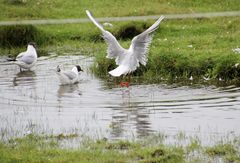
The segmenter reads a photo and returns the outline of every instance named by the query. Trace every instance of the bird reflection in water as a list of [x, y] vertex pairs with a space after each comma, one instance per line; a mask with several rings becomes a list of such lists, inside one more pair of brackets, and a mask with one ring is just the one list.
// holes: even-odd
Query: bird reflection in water
[[31, 84], [35, 83], [35, 79], [36, 75], [34, 71], [22, 71], [18, 73], [17, 73], [15, 77], [13, 79], [13, 84], [14, 86], [18, 86], [20, 84], [26, 84], [33, 83]]
[[126, 90], [122, 90], [122, 102], [119, 107], [113, 108], [112, 107], [113, 111], [112, 122], [110, 126], [111, 130], [111, 137], [115, 139], [120, 138], [127, 134], [123, 132], [129, 131], [133, 132], [126, 135], [132, 136], [143, 137], [148, 135], [153, 132], [150, 128], [151, 125], [149, 116], [148, 109], [143, 107], [137, 106], [140, 105], [136, 102], [132, 102], [131, 99], [131, 91], [132, 90], [128, 89]]
[[[61, 109], [65, 107], [66, 107], [66, 101], [69, 101], [65, 99], [72, 98], [73, 98], [77, 96], [81, 96], [82, 94], [79, 90], [78, 84], [71, 84], [69, 85], [59, 85], [59, 90], [58, 88], [57, 94], [58, 100], [57, 98], [58, 103], [59, 107], [58, 105], [59, 111], [57, 112], [61, 112]], [[68, 104], [67, 106], [69, 107]]]
[[57, 93], [59, 98], [60, 98], [67, 94], [71, 94], [75, 92], [78, 92], [78, 95], [81, 95], [81, 92], [79, 90], [78, 84], [72, 84], [70, 85], [59, 85], [59, 88]]

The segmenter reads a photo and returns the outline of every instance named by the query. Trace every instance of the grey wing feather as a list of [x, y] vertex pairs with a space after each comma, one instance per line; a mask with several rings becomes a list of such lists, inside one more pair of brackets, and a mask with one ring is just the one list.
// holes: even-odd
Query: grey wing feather
[[78, 76], [72, 71], [65, 71], [61, 73], [63, 73], [63, 74], [71, 80], [72, 80]]
[[164, 16], [161, 16], [156, 22], [145, 31], [142, 33], [138, 35], [133, 38], [131, 46], [138, 60], [142, 65], [146, 65], [147, 59], [148, 48], [150, 44], [152, 39], [152, 35], [149, 35], [153, 32], [158, 28], [160, 23], [164, 18]]
[[114, 59], [112, 58], [116, 58], [116, 62], [118, 65], [118, 59], [121, 58], [121, 54], [122, 56], [125, 52], [127, 50], [121, 47], [121, 46], [116, 39], [110, 32], [105, 30], [102, 26], [102, 25], [97, 22], [93, 17], [91, 13], [87, 10], [86, 11], [86, 12], [91, 21], [102, 31], [104, 40], [107, 42], [108, 46], [107, 55], [108, 53], [107, 58]]
[[34, 56], [30, 55], [26, 55], [26, 56], [21, 57], [21, 61], [22, 61], [27, 64], [32, 64], [35, 60], [36, 58]]
[[31, 64], [36, 60], [35, 56], [27, 54], [24, 52], [20, 53], [16, 58], [16, 60], [21, 61], [27, 64]]
[[19, 54], [16, 58], [16, 60], [18, 60], [25, 54], [27, 53], [25, 52], [23, 52]]
[[116, 39], [111, 33], [107, 31], [103, 31], [103, 37], [105, 41], [106, 41], [108, 45], [107, 53], [107, 55], [108, 53], [107, 58], [113, 59], [114, 58], [121, 57], [121, 55], [123, 55], [126, 50], [122, 48]]

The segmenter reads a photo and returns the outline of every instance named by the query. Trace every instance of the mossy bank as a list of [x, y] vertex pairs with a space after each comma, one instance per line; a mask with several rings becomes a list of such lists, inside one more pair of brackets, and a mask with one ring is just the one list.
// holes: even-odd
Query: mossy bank
[[[210, 146], [203, 146], [197, 139], [193, 139], [189, 144], [183, 146], [181, 145], [166, 145], [161, 142], [161, 137], [156, 136], [145, 138], [144, 140], [128, 141], [124, 140], [118, 141], [110, 141], [104, 138], [104, 139], [95, 140], [88, 138], [82, 138], [81, 145], [78, 147], [72, 148], [68, 148], [61, 145], [61, 142], [78, 137], [78, 135], [64, 135], [62, 134], [58, 136], [41, 136], [30, 134], [22, 138], [18, 138], [5, 141], [0, 141], [0, 162], [153, 162], [172, 163], [179, 162], [177, 163], [190, 162], [210, 162], [220, 160], [227, 162], [240, 162], [239, 149], [239, 139], [236, 138], [235, 140]], [[155, 141], [151, 141], [153, 137]]]

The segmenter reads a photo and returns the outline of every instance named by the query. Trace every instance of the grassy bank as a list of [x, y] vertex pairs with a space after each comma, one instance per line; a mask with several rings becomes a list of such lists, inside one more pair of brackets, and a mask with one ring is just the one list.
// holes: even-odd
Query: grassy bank
[[[201, 79], [205, 78], [206, 80], [210, 79], [238, 81], [240, 77], [240, 68], [238, 65], [240, 62], [240, 54], [232, 50], [240, 46], [240, 40], [238, 37], [240, 33], [238, 27], [240, 24], [239, 18], [216, 18], [214, 19], [201, 19], [195, 20], [191, 19], [185, 20], [167, 21], [163, 21], [160, 28], [156, 33], [150, 47], [149, 60], [146, 67], [141, 67], [134, 73], [136, 76], [140, 76], [147, 82], [157, 82], [166, 79], [173, 79], [175, 80], [188, 79], [192, 76], [195, 79]], [[105, 59], [106, 53], [105, 51], [101, 52], [96, 55], [96, 62], [93, 71], [100, 76], [105, 76], [109, 70], [113, 69], [116, 66], [113, 60], [109, 60]], [[129, 45], [131, 41], [123, 41], [123, 46]]]
[[77, 1], [71, 0], [67, 1], [61, 0], [54, 0], [50, 1], [44, 0], [0, 0], [0, 12], [1, 10], [0, 20], [10, 20], [33, 19], [56, 18], [75, 18], [86, 17], [85, 10], [88, 9], [94, 11], [95, 15], [103, 17], [108, 16], [122, 16], [143, 15], [164, 14], [177, 13], [184, 13], [205, 12], [239, 10], [238, 0], [230, 0], [226, 1], [216, 0], [198, 0], [200, 1], [188, 0], [181, 1], [173, 0], [152, 0], [148, 1], [140, 0], [132, 0], [131, 2], [127, 0], [110, 0], [100, 1], [96, 0], [86, 1]]
[[198, 140], [192, 140], [192, 142], [185, 146], [177, 145], [167, 145], [163, 144], [159, 141], [157, 136], [154, 137], [155, 141], [147, 138], [143, 140], [133, 141], [109, 141], [106, 139], [97, 140], [87, 139], [83, 139], [81, 145], [76, 148], [70, 148], [62, 147], [60, 142], [65, 140], [74, 139], [77, 135], [40, 136], [34, 135], [31, 134], [23, 138], [12, 139], [6, 142], [0, 142], [0, 162], [162, 162], [166, 163], [183, 162], [210, 162], [220, 160], [227, 162], [240, 162], [239, 149], [239, 139], [226, 143], [221, 143], [211, 146], [202, 146]]
[[[240, 75], [240, 54], [232, 50], [240, 47], [240, 40], [239, 38], [240, 32], [239, 28], [240, 20], [237, 16], [236, 18], [222, 18], [200, 19], [170, 20], [163, 21], [160, 27], [155, 34], [149, 52], [149, 60], [146, 67], [141, 67], [133, 74], [142, 78], [144, 82], [150, 83], [151, 82], [155, 83], [166, 79], [177, 80], [188, 79], [192, 76], [194, 80], [201, 80], [208, 79], [212, 80], [239, 81]], [[58, 54], [74, 51], [82, 52], [83, 55], [91, 55], [96, 56], [95, 64], [92, 69], [95, 74], [104, 78], [108, 75], [108, 71], [116, 67], [114, 60], [105, 59], [107, 46], [101, 37], [100, 31], [91, 23], [85, 24], [74, 24], [58, 25], [36, 26], [37, 33], [43, 33], [43, 36], [38, 38], [43, 40], [38, 40], [40, 45], [38, 47], [39, 55], [48, 55], [49, 52], [55, 52]], [[112, 27], [105, 27], [117, 37], [123, 47], [127, 48], [131, 42], [133, 35], [127, 32], [130, 27], [132, 33], [137, 34], [143, 31], [154, 22], [153, 21], [141, 22], [115, 22]], [[24, 49], [21, 45], [19, 48], [0, 48], [1, 54], [16, 55]]]

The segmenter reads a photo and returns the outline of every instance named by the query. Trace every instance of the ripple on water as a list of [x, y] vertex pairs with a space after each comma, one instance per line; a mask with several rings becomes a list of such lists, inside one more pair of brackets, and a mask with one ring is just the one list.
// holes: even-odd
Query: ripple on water
[[[142, 85], [133, 85], [129, 88], [118, 88], [120, 87], [109, 88], [107, 83], [97, 78], [89, 72], [89, 66], [92, 62], [92, 58], [86, 58], [82, 56], [60, 56], [62, 57], [40, 58], [37, 65], [33, 71], [19, 72], [19, 68], [15, 65], [2, 62], [0, 64], [0, 103], [0, 114], [0, 129], [11, 128], [11, 132], [25, 132], [38, 126], [41, 130], [49, 130], [55, 132], [74, 131], [88, 133], [92, 135], [100, 133], [110, 138], [128, 138], [133, 136], [138, 137], [144, 136], [157, 131], [168, 133], [183, 131], [191, 134], [193, 133], [207, 135], [211, 133], [223, 134], [229, 132], [240, 133], [239, 122], [240, 124], [240, 88], [233, 85], [225, 87], [205, 86], [198, 87], [190, 86], [182, 86], [162, 84]], [[60, 64], [66, 69], [70, 69], [74, 64], [80, 64], [84, 71], [81, 75], [79, 84], [73, 85], [60, 86], [58, 79], [55, 73], [55, 67]]]

